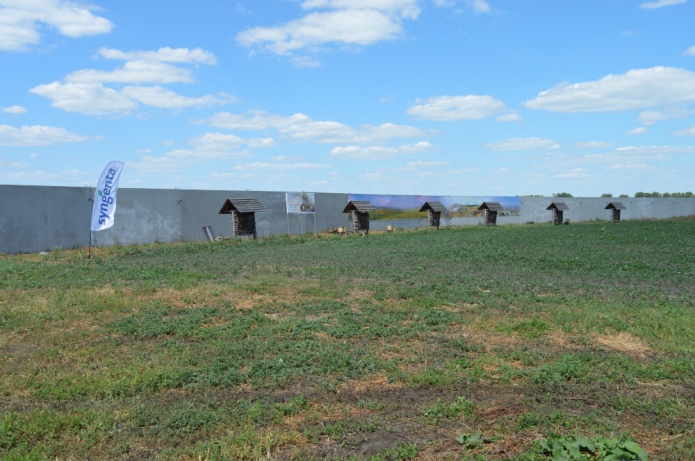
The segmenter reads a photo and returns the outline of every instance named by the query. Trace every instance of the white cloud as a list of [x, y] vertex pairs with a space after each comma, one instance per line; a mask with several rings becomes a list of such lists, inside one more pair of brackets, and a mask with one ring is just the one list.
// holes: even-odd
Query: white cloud
[[411, 145], [404, 145], [396, 147], [374, 146], [365, 147], [357, 146], [353, 146], [337, 147], [332, 149], [330, 155], [336, 158], [346, 158], [362, 160], [390, 160], [401, 154], [415, 154], [427, 152], [432, 150], [432, 145], [428, 142], [421, 142]]
[[684, 53], [684, 55], [689, 56], [695, 56], [695, 45], [687, 49]]
[[258, 46], [265, 50], [278, 55], [285, 55], [304, 48], [321, 46], [331, 42], [335, 42], [352, 45], [364, 46], [387, 40], [394, 40], [400, 37], [403, 32], [400, 23], [385, 13], [377, 10], [340, 10], [331, 12], [319, 13], [312, 13], [300, 19], [288, 23], [281, 27], [256, 27], [243, 31], [237, 35], [237, 40], [245, 47], [251, 47]]
[[[273, 147], [277, 146], [277, 142], [272, 138], [254, 138], [247, 141], [249, 147], [256, 148], [266, 148]], [[280, 156], [279, 158], [284, 158], [284, 156]]]
[[30, 45], [38, 44], [41, 39], [39, 32], [41, 28], [40, 23], [53, 27], [62, 35], [72, 37], [110, 33], [114, 25], [109, 20], [91, 13], [97, 8], [89, 5], [81, 5], [73, 1], [55, 0], [0, 0], [0, 50], [25, 50]]
[[98, 50], [98, 55], [107, 59], [113, 59], [127, 61], [168, 62], [181, 63], [198, 63], [210, 65], [214, 65], [218, 62], [214, 54], [200, 48], [193, 49], [164, 47], [154, 51], [139, 50], [127, 52], [119, 50], [107, 48], [102, 48]]
[[675, 135], [680, 136], [695, 136], [695, 125], [689, 127], [682, 130], [680, 130], [674, 133]]
[[258, 162], [253, 163], [239, 164], [234, 167], [234, 170], [243, 171], [281, 171], [304, 170], [326, 169], [331, 167], [328, 165], [313, 163], [280, 163]]
[[653, 155], [682, 154], [688, 154], [695, 153], [695, 146], [626, 146], [622, 147], [616, 148], [616, 152], [623, 153], [627, 153], [631, 155]]
[[510, 112], [510, 113], [502, 115], [496, 118], [495, 121], [498, 122], [502, 123], [517, 122], [522, 120], [521, 116], [516, 112]]
[[440, 121], [471, 120], [477, 120], [497, 115], [505, 110], [505, 104], [489, 95], [467, 95], [465, 96], [447, 96], [433, 97], [423, 101], [418, 99], [406, 112], [410, 115], [414, 116], [419, 119]]
[[135, 60], [127, 62], [119, 69], [112, 71], [105, 71], [90, 69], [80, 70], [67, 75], [64, 80], [71, 83], [125, 83], [138, 84], [155, 83], [159, 84], [180, 83], [193, 83], [194, 79], [191, 70], [156, 61]]
[[385, 123], [377, 126], [365, 125], [356, 128], [333, 121], [315, 121], [307, 115], [300, 113], [289, 116], [270, 114], [264, 111], [252, 111], [245, 114], [232, 114], [227, 112], [217, 113], [204, 121], [215, 127], [220, 128], [239, 130], [261, 130], [274, 129], [284, 135], [296, 140], [309, 141], [332, 144], [347, 143], [369, 143], [390, 140], [388, 139], [420, 137], [431, 135], [431, 131], [424, 130], [410, 126]]
[[552, 150], [559, 149], [561, 146], [551, 139], [547, 139], [534, 137], [532, 138], [516, 138], [484, 144], [483, 147], [488, 150], [500, 152], [507, 151], [518, 151], [537, 150], [541, 149]]
[[[463, 0], [474, 12], [479, 13], [491, 13], [492, 9], [489, 4], [488, 0]], [[442, 7], [453, 7], [457, 4], [456, 0], [434, 0], [435, 6]]]
[[[145, 51], [139, 50], [127, 52], [108, 48], [101, 48], [96, 55], [109, 59], [126, 61], [123, 66], [112, 71], [89, 69], [80, 70], [67, 75], [64, 80], [73, 83], [107, 83], [146, 84], [193, 83], [195, 80], [191, 70], [180, 66], [180, 64], [198, 64], [215, 65], [217, 61], [215, 55], [203, 49], [173, 48], [166, 47], [153, 51]], [[174, 63], [179, 65], [167, 64]]]
[[592, 141], [586, 142], [577, 142], [573, 147], [576, 149], [600, 149], [609, 148], [613, 146], [613, 144], [608, 142]]
[[21, 171], [5, 175], [5, 177], [14, 180], [20, 181], [24, 184], [55, 184], [56, 180], [64, 181], [75, 184], [87, 184], [94, 179], [95, 172], [83, 170], [72, 169], [70, 170], [53, 170], [47, 171], [43, 170]]
[[642, 163], [626, 163], [622, 164], [614, 164], [606, 167], [607, 170], [642, 170], [655, 169], [655, 166]]
[[489, 13], [491, 12], [491, 8], [487, 1], [485, 0], [468, 0], [467, 3], [469, 3], [472, 7], [475, 12], [480, 13]]
[[27, 109], [25, 107], [17, 105], [13, 105], [13, 106], [6, 107], [1, 110], [5, 113], [7, 113], [13, 115], [18, 115], [27, 113]]
[[30, 92], [47, 98], [52, 101], [52, 106], [69, 112], [78, 112], [83, 114], [92, 115], [123, 114], [128, 113], [138, 107], [137, 102], [113, 89], [105, 87], [98, 83], [85, 83], [79, 84], [54, 82], [49, 84], [40, 85], [31, 89]]
[[645, 133], [649, 131], [645, 128], [643, 127], [639, 127], [632, 130], [630, 130], [625, 134], [632, 135], [640, 135]]
[[419, 13], [419, 9], [417, 5], [418, 0], [306, 0], [300, 5], [303, 9], [308, 10], [321, 8], [340, 9], [374, 9], [399, 14], [405, 17], [410, 17], [414, 19]]
[[121, 94], [129, 97], [143, 104], [159, 108], [178, 109], [188, 107], [208, 107], [214, 105], [223, 105], [237, 102], [237, 98], [231, 95], [222, 94], [218, 96], [207, 95], [202, 97], [186, 97], [179, 95], [172, 91], [158, 86], [129, 86], [121, 89]]
[[422, 168], [436, 166], [441, 166], [449, 164], [448, 162], [440, 161], [428, 161], [416, 160], [418, 161], [414, 161], [408, 162], [406, 166], [409, 168]]
[[638, 120], [645, 125], [652, 125], [659, 121], [690, 117], [693, 113], [693, 110], [683, 109], [677, 109], [672, 108], [661, 111], [654, 111], [650, 110], [644, 111], [638, 116]]
[[[320, 12], [312, 12], [300, 18], [279, 26], [249, 28], [237, 34], [237, 40], [242, 46], [264, 50], [279, 55], [289, 55], [300, 50], [315, 52], [332, 43], [340, 45], [365, 46], [383, 41], [399, 39], [403, 34], [401, 22], [405, 19], [415, 20], [419, 14], [418, 0], [306, 0], [301, 5], [304, 10], [320, 9]], [[299, 60], [294, 65], [318, 64], [315, 60]]]
[[646, 9], [657, 9], [662, 7], [680, 4], [685, 2], [688, 0], [659, 0], [651, 2], [645, 2], [640, 5], [641, 8]]
[[5, 161], [0, 158], [0, 167], [6, 168], [10, 168], [19, 169], [25, 168], [29, 165], [23, 163], [17, 162], [9, 162]]
[[[591, 173], [598, 168], [605, 170], [618, 170], [638, 172], [644, 170], [665, 170], [664, 165], [668, 165], [677, 155], [691, 155], [695, 153], [695, 146], [624, 146], [605, 152], [588, 154], [579, 156], [569, 154], [555, 153], [546, 155], [543, 162], [544, 168], [557, 174], [563, 174], [582, 173], [578, 171], [571, 171], [576, 168], [583, 168], [589, 176], [595, 176]], [[611, 181], [618, 178], [611, 177]]]
[[189, 149], [178, 149], [170, 151], [162, 156], [145, 156], [138, 162], [128, 162], [129, 166], [141, 172], [155, 173], [164, 171], [169, 172], [184, 170], [196, 164], [219, 160], [226, 160], [252, 157], [251, 153], [247, 151], [245, 147], [270, 147], [275, 144], [270, 139], [246, 139], [231, 134], [213, 133], [207, 133], [191, 139], [187, 142], [193, 148]]
[[0, 145], [5, 146], [41, 146], [50, 145], [63, 142], [81, 142], [86, 140], [86, 137], [70, 132], [62, 128], [43, 126], [38, 125], [32, 126], [24, 126], [17, 128], [7, 125], [0, 125]]
[[572, 170], [566, 173], [563, 173], [555, 175], [556, 178], [572, 178], [585, 177], [589, 176], [583, 168], [573, 168]]
[[[124, 52], [119, 50], [103, 48], [98, 51], [101, 56], [111, 59], [132, 59], [116, 70], [110, 71], [87, 69], [76, 71], [69, 74], [63, 80], [34, 87], [29, 91], [52, 100], [52, 106], [66, 111], [92, 115], [125, 115], [143, 105], [152, 107], [178, 110], [187, 107], [206, 107], [214, 105], [224, 105], [237, 102], [237, 98], [229, 94], [209, 95], [194, 97], [182, 96], [159, 85], [174, 83], [193, 83], [195, 80], [190, 69], [166, 63], [171, 62], [179, 64], [215, 64], [216, 60], [213, 54], [201, 49], [173, 48], [166, 47], [155, 51], [142, 51]], [[135, 84], [120, 88], [119, 84]], [[160, 84], [151, 86], [143, 86], [143, 84]]]
[[292, 62], [294, 66], [300, 68], [305, 67], [316, 68], [321, 66], [321, 63], [317, 60], [314, 59], [307, 56], [297, 56], [292, 58]]
[[578, 112], [599, 112], [644, 109], [661, 105], [680, 104], [695, 101], [695, 72], [671, 67], [652, 67], [654, 68], [631, 70], [621, 75], [609, 75], [596, 81], [571, 84], [562, 84], [542, 92], [534, 99], [523, 103], [527, 108], [569, 113]]
[[359, 175], [358, 178], [359, 180], [370, 181], [381, 181], [385, 179], [384, 175], [381, 173], [364, 173], [366, 174]]

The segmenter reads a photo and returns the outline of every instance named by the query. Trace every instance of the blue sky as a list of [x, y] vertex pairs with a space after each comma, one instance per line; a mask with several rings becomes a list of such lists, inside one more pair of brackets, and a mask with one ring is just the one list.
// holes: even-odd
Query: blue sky
[[634, 195], [637, 191], [684, 192], [695, 188], [695, 0], [612, 1], [502, 0], [266, 0], [130, 1], [0, 0], [0, 183], [69, 186], [95, 185], [102, 167], [112, 159], [126, 162], [120, 187], [291, 191], [441, 195], [524, 195], [569, 192], [576, 196], [596, 196], [606, 193]]

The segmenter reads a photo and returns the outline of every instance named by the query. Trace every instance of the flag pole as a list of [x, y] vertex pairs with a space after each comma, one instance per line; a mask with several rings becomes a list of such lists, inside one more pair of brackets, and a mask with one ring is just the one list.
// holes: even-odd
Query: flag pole
[[91, 251], [92, 241], [93, 233], [90, 229], [89, 247], [88, 252], [88, 259], [91, 259]]

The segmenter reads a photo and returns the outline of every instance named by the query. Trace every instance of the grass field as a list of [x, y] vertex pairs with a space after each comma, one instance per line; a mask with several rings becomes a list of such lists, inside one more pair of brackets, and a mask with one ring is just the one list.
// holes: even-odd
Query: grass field
[[88, 261], [85, 252], [56, 250], [49, 255], [0, 256], [0, 460], [279, 459], [452, 460], [515, 459], [638, 459], [695, 459], [695, 220], [682, 220], [495, 227], [473, 227], [354, 236], [279, 237], [260, 240], [97, 248]]

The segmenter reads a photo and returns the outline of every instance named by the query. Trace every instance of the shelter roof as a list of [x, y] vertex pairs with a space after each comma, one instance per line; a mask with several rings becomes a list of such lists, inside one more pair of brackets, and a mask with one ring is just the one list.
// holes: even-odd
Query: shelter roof
[[563, 202], [553, 202], [545, 209], [550, 210], [559, 210], [563, 211], [565, 210], [569, 210], [569, 207]]
[[267, 211], [267, 207], [263, 206], [257, 198], [228, 198], [224, 203], [218, 214], [230, 214], [234, 211], [237, 211], [241, 213], [255, 212], [260, 211]]
[[487, 210], [485, 209], [492, 211], [503, 211], [504, 209], [500, 203], [498, 202], [483, 202], [478, 209], [479, 210]]
[[431, 202], [425, 202], [419, 211], [421, 212], [425, 211], [430, 210], [437, 212], [447, 212], [447, 209], [441, 202], [437, 201], [433, 201]]
[[368, 201], [349, 201], [345, 208], [344, 207], [343, 213], [347, 213], [352, 211], [365, 212], [375, 211], [377, 209]]
[[607, 209], [621, 210], [625, 210], [628, 208], [621, 202], [611, 202], [604, 208]]

